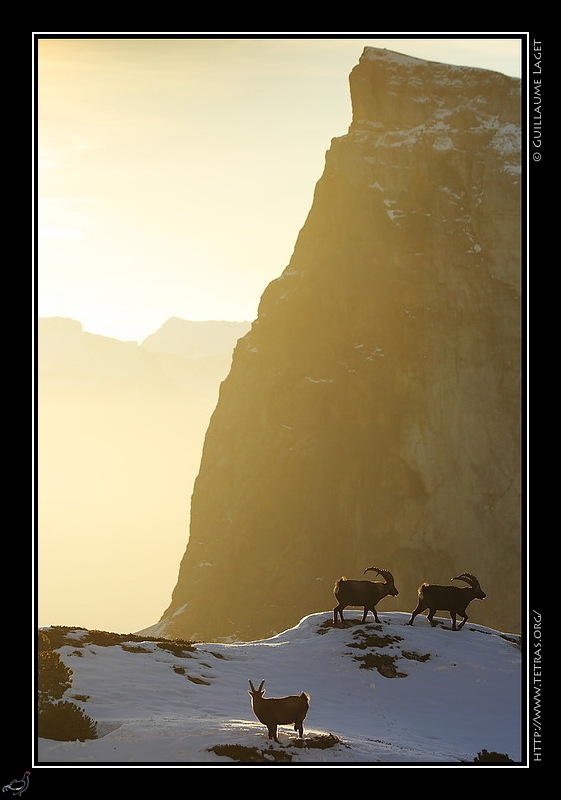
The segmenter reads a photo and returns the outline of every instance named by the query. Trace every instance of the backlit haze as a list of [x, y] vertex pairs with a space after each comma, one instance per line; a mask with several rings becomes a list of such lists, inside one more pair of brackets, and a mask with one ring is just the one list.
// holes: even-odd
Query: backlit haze
[[[346, 134], [352, 118], [348, 79], [365, 46], [382, 47], [430, 60], [491, 69], [513, 76], [520, 76], [520, 39], [500, 39], [359, 38], [348, 38], [38, 38], [38, 215], [37, 308], [39, 317], [68, 317], [81, 323], [85, 332], [139, 343], [172, 317], [188, 320], [254, 320], [264, 287], [287, 267], [300, 229], [304, 225], [332, 138]], [[131, 399], [126, 392], [109, 394], [100, 378], [94, 394], [87, 383], [53, 384], [40, 384], [38, 458], [38, 516], [39, 626], [59, 624], [128, 632], [154, 624], [168, 605], [188, 538], [190, 497], [208, 421], [218, 392], [183, 399], [147, 385]], [[102, 347], [94, 352], [100, 377], [107, 365]], [[131, 364], [125, 347], [122, 364]]]
[[127, 340], [142, 340], [172, 315], [187, 319], [254, 320], [261, 292], [288, 265], [298, 232], [304, 223], [331, 139], [346, 133], [351, 120], [348, 76], [366, 46], [384, 47], [431, 60], [486, 68], [520, 76], [520, 41], [515, 39], [418, 39], [317, 38], [217, 39], [53, 38], [38, 41], [39, 215], [38, 316], [68, 316], [79, 320], [87, 331]]

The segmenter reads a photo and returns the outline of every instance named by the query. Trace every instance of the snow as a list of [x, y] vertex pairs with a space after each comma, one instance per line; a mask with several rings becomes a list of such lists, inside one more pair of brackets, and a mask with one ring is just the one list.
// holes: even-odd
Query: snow
[[433, 145], [434, 149], [441, 150], [451, 150], [456, 149], [454, 143], [450, 137], [439, 137], [434, 141]]
[[[361, 613], [347, 609], [345, 627], [333, 627], [331, 611], [306, 616], [293, 628], [266, 640], [235, 644], [203, 643], [181, 652], [162, 648], [162, 641], [139, 641], [103, 646], [90, 642], [86, 631], [77, 629], [57, 652], [73, 671], [72, 685], [63, 698], [77, 704], [97, 723], [99, 739], [69, 742], [39, 739], [37, 766], [70, 765], [238, 765], [230, 756], [212, 751], [218, 746], [256, 747], [262, 764], [281, 758], [300, 765], [348, 765], [373, 764], [432, 765], [471, 762], [483, 749], [508, 755], [513, 761], [521, 763], [522, 717], [521, 656], [519, 638], [468, 622], [461, 631], [451, 631], [449, 618], [432, 629], [424, 617], [418, 617], [413, 626], [406, 625], [410, 614], [378, 612], [382, 623], [360, 623]], [[279, 727], [279, 744], [269, 741], [265, 727], [254, 718], [247, 692], [249, 678], [255, 684], [265, 678], [266, 697], [307, 692], [311, 695], [310, 710], [304, 724], [304, 746], [297, 742], [292, 726]], [[398, 677], [387, 677], [359, 660], [382, 655], [393, 658]], [[317, 742], [336, 744], [329, 747], [313, 747]]]
[[489, 70], [475, 67], [450, 64], [446, 64], [408, 55], [383, 48], [376, 48], [366, 46], [360, 60], [377, 61], [382, 61], [393, 68], [404, 68], [411, 71], [421, 67], [430, 67], [437, 68], [440, 72], [434, 79], [434, 83], [449, 86], [462, 86], [464, 82], [463, 74], [472, 74], [489, 72]]
[[433, 63], [426, 60], [383, 48], [365, 47], [362, 57], [368, 60], [376, 60], [383, 59], [388, 62], [391, 62], [397, 65], [409, 67], [414, 67], [420, 65], [425, 65]]
[[400, 210], [395, 210], [387, 209], [386, 212], [387, 216], [393, 221], [399, 221], [404, 215], [405, 217], [405, 212], [404, 212]]

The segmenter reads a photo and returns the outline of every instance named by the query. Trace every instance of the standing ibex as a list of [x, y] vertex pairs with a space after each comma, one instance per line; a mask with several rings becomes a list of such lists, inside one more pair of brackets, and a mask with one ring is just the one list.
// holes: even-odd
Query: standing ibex
[[261, 681], [257, 690], [249, 679], [250, 690], [248, 694], [252, 697], [252, 707], [256, 718], [268, 728], [268, 737], [278, 743], [277, 732], [277, 725], [294, 724], [294, 730], [298, 732], [299, 738], [303, 738], [303, 722], [308, 712], [311, 697], [303, 691], [300, 695], [295, 695], [278, 698], [264, 698], [263, 686], [265, 681]]
[[[466, 587], [434, 585], [423, 583], [418, 590], [418, 603], [407, 624], [412, 625], [414, 620], [417, 615], [428, 608], [429, 612], [427, 618], [432, 626], [437, 625], [432, 621], [436, 610], [444, 610], [449, 611], [452, 621], [452, 630], [461, 630], [468, 618], [466, 611], [468, 604], [474, 599], [483, 599], [487, 596], [482, 590], [476, 577], [468, 573], [464, 573], [450, 580], [462, 580], [470, 585]], [[456, 629], [456, 615], [462, 616], [463, 620]]]
[[388, 595], [396, 597], [399, 593], [395, 586], [393, 575], [388, 571], [369, 566], [364, 572], [372, 570], [384, 578], [385, 582], [365, 580], [348, 580], [344, 577], [340, 578], [334, 586], [334, 594], [338, 604], [333, 611], [335, 625], [339, 616], [342, 623], [344, 622], [343, 611], [346, 606], [363, 606], [362, 624], [366, 619], [368, 611], [372, 612], [377, 623], [380, 622], [375, 607], [380, 600]]

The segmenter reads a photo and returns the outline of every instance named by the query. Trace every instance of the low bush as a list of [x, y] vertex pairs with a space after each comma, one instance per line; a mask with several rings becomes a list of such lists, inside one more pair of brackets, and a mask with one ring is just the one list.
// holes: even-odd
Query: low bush
[[72, 670], [63, 663], [58, 653], [48, 650], [44, 650], [38, 654], [38, 696], [39, 706], [61, 698], [66, 690], [69, 689], [72, 683]]
[[[52, 649], [53, 640], [39, 630], [38, 637], [37, 675], [38, 681], [38, 737], [64, 741], [84, 740], [97, 738], [96, 724], [76, 703], [60, 700], [72, 684], [72, 670], [64, 664], [59, 654]], [[88, 699], [84, 696], [76, 695], [76, 699]]]
[[55, 703], [46, 703], [40, 708], [38, 718], [38, 735], [41, 737], [61, 741], [83, 741], [97, 738], [96, 723], [82, 711], [76, 704], [66, 701]]
[[490, 752], [484, 749], [478, 753], [474, 760], [475, 763], [516, 763], [506, 754], [499, 753], [494, 751], [490, 751]]

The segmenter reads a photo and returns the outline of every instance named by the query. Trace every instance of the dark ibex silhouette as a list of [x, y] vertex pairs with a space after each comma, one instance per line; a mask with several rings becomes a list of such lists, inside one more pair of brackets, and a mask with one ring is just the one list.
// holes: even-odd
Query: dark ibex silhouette
[[294, 730], [298, 732], [299, 738], [303, 738], [303, 721], [307, 715], [310, 703], [310, 696], [304, 692], [299, 695], [294, 695], [277, 698], [264, 698], [264, 679], [257, 690], [249, 679], [250, 689], [248, 693], [252, 698], [252, 707], [256, 718], [267, 727], [268, 737], [278, 743], [277, 732], [277, 725], [283, 725], [294, 724]]
[[[452, 620], [452, 630], [461, 630], [468, 618], [466, 611], [468, 604], [474, 599], [485, 599], [486, 595], [481, 588], [478, 579], [473, 575], [466, 572], [451, 579], [452, 580], [462, 580], [469, 584], [469, 587], [447, 586], [424, 583], [418, 588], [418, 603], [407, 624], [412, 625], [416, 616], [428, 608], [427, 618], [432, 626], [437, 625], [432, 621], [436, 610], [444, 610], [449, 612]], [[456, 618], [457, 614], [463, 618], [456, 629]]]
[[341, 623], [344, 623], [343, 611], [346, 606], [363, 606], [363, 612], [362, 623], [364, 623], [369, 610], [373, 613], [376, 622], [380, 622], [375, 607], [380, 600], [388, 595], [397, 596], [399, 593], [395, 586], [393, 575], [389, 571], [370, 566], [363, 572], [373, 571], [384, 578], [384, 582], [365, 580], [347, 580], [344, 576], [335, 583], [334, 594], [338, 604], [333, 611], [335, 625], [339, 616]]

